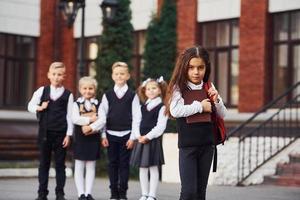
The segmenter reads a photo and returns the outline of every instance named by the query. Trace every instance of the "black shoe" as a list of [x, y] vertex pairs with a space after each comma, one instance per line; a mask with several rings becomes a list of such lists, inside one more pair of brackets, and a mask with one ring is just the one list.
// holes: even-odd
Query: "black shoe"
[[39, 196], [34, 200], [48, 200], [46, 196]]
[[84, 194], [80, 194], [82, 195], [77, 199], [80, 200], [87, 200], [87, 199]]
[[112, 189], [111, 194], [110, 200], [119, 200], [119, 195], [118, 191], [113, 191]]
[[86, 200], [95, 200], [92, 196], [91, 194], [88, 194], [86, 198]]
[[65, 195], [59, 194], [56, 195], [56, 200], [68, 200], [63, 196]]
[[123, 194], [120, 194], [119, 199], [120, 200], [127, 200], [127, 195], [125, 194], [121, 195]]

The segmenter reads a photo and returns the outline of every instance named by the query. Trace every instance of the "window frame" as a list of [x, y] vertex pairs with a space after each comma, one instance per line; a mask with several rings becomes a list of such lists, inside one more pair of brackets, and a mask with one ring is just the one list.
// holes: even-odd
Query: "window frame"
[[[233, 42], [233, 27], [235, 23], [238, 24], [238, 28], [239, 26], [239, 20], [238, 18], [234, 18], [232, 19], [221, 20], [215, 21], [203, 22], [199, 23], [199, 35], [198, 40], [202, 46], [204, 43], [202, 35], [203, 35], [203, 28], [205, 25], [217, 23], [222, 23], [226, 22], [229, 23], [229, 42], [228, 46], [217, 46], [217, 44], [213, 47], [208, 47], [204, 46], [209, 52], [214, 54], [214, 58], [210, 58], [215, 60], [211, 61], [213, 62], [215, 66], [214, 74], [210, 75], [214, 77], [214, 83], [218, 89], [218, 86], [219, 79], [218, 75], [218, 71], [216, 66], [218, 66], [218, 54], [223, 52], [227, 52], [228, 59], [227, 60], [228, 71], [227, 82], [227, 94], [226, 98], [227, 100], [226, 105], [227, 107], [236, 108], [238, 105], [238, 101], [236, 105], [232, 104], [231, 91], [231, 76], [232, 70], [231, 72], [232, 55], [232, 51], [237, 49], [239, 53], [239, 44], [232, 44]], [[238, 40], [239, 42], [239, 37]]]

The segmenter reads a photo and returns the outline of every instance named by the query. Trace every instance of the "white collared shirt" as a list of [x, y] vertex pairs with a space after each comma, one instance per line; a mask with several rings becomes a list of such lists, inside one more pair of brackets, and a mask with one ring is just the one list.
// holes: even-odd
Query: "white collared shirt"
[[[170, 112], [173, 117], [177, 118], [181, 117], [185, 117], [193, 115], [197, 113], [202, 113], [203, 109], [202, 105], [200, 101], [194, 101], [192, 102], [194, 103], [185, 105], [184, 100], [178, 87], [177, 85], [174, 89], [170, 105]], [[227, 110], [220, 96], [218, 96], [219, 102], [215, 103], [216, 109], [217, 112], [220, 117], [224, 118]], [[187, 84], [188, 88], [192, 90], [201, 90], [203, 87], [203, 81], [199, 84], [197, 85], [192, 83], [188, 81]], [[213, 83], [211, 87], [214, 87]]]
[[126, 83], [124, 86], [120, 87], [116, 85], [115, 85], [113, 89], [114, 89], [114, 93], [115, 92], [117, 97], [120, 99], [124, 96], [128, 89], [128, 85]]
[[[76, 102], [83, 103], [88, 102], [97, 106], [99, 102], [98, 101], [98, 100], [94, 98], [90, 99], [86, 99], [83, 97], [79, 97], [75, 103], [74, 101], [72, 111], [72, 116], [71, 118], [73, 123], [77, 125], [82, 126], [89, 125], [90, 123], [90, 117], [82, 116], [80, 115], [80, 111], [77, 103]], [[88, 110], [90, 109], [85, 108]]]
[[[108, 133], [115, 136], [122, 137], [126, 135], [131, 132], [130, 139], [134, 139], [136, 134], [138, 130], [139, 132], [139, 126], [140, 112], [138, 112], [139, 106], [140, 106], [139, 101], [139, 99], [137, 95], [135, 95], [133, 100], [132, 103], [132, 128], [131, 130], [119, 131], [107, 130]], [[102, 100], [98, 110], [98, 118], [95, 122], [90, 125], [93, 131], [97, 131], [101, 129], [105, 126], [108, 113], [109, 107], [108, 101], [106, 95], [104, 94], [102, 98]], [[114, 87], [114, 91], [116, 94], [118, 98], [122, 98], [124, 96], [128, 89], [128, 85], [127, 84], [123, 85], [125, 86], [119, 87], [115, 85]], [[102, 133], [102, 138], [106, 138], [106, 134], [104, 130]]]
[[[34, 113], [38, 112], [37, 111], [37, 109], [41, 102], [41, 98], [43, 93], [44, 87], [43, 85], [42, 87], [41, 87], [33, 93], [33, 95], [29, 103], [27, 108], [29, 112]], [[67, 135], [72, 135], [73, 131], [73, 124], [71, 118], [73, 104], [74, 98], [72, 92], [69, 96], [67, 107], [67, 114], [66, 118], [67, 122]], [[51, 85], [50, 86], [50, 99], [54, 101], [61, 97], [64, 92], [65, 88], [63, 86], [61, 87], [56, 88]]]
[[[164, 114], [166, 107], [164, 106], [163, 105], [159, 111], [159, 113], [157, 121], [156, 126], [152, 128], [152, 130], [144, 135], [150, 140], [160, 137], [164, 132], [166, 128], [168, 117]], [[148, 99], [145, 104], [148, 111], [152, 110], [154, 108], [159, 105], [162, 101], [161, 97], [157, 97], [153, 99]], [[140, 135], [140, 131], [139, 129], [136, 136], [136, 140]], [[139, 123], [141, 122], [142, 116], [143, 115], [140, 114], [141, 118], [140, 117]], [[141, 109], [139, 109], [139, 112], [141, 113]]]

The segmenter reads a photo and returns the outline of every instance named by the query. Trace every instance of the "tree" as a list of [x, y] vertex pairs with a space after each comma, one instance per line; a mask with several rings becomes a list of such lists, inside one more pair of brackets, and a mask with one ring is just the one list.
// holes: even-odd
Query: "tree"
[[145, 77], [150, 77], [155, 78], [164, 75], [165, 80], [169, 80], [171, 76], [172, 71], [175, 65], [176, 55], [176, 1], [174, 0], [164, 0], [160, 16], [153, 16], [153, 17], [147, 30], [145, 50], [143, 57], [145, 61], [144, 72]]
[[103, 94], [103, 92], [112, 87], [114, 84], [111, 78], [111, 67], [113, 63], [117, 61], [121, 61], [125, 62], [129, 65], [130, 60], [132, 56], [133, 38], [133, 27], [131, 23], [131, 19], [130, 0], [119, 0], [119, 2], [114, 19], [114, 21], [110, 23], [105, 20], [103, 20], [102, 24], [103, 28], [103, 32], [100, 38], [100, 45], [97, 62], [97, 67], [96, 69], [97, 73], [96, 78], [99, 84], [98, 90], [98, 94]]

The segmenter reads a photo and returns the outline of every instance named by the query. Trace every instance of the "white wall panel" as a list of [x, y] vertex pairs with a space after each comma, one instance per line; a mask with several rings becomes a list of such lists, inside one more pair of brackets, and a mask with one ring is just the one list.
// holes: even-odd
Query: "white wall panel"
[[279, 12], [291, 10], [300, 9], [300, 0], [269, 0], [269, 12], [273, 13], [275, 12]]
[[[91, 36], [100, 35], [102, 32], [102, 24], [101, 26], [102, 20], [102, 12], [100, 6], [99, 6], [102, 1], [98, 0], [86, 0], [85, 15], [85, 36]], [[82, 12], [81, 8], [77, 14], [77, 16], [74, 25], [74, 37], [78, 38], [79, 37], [81, 36], [81, 20]]]
[[40, 36], [40, 0], [0, 0], [0, 32], [15, 34], [21, 35], [36, 36]]
[[151, 20], [152, 15], [157, 12], [157, 0], [131, 0], [132, 19], [131, 23], [132, 22], [134, 29], [135, 30], [143, 30], [147, 29], [148, 25]]
[[240, 1], [242, 0], [198, 0], [197, 21], [200, 22], [212, 21], [226, 19], [235, 18], [239, 18], [240, 16]]
[[[133, 24], [134, 30], [146, 30], [151, 19], [152, 14], [156, 12], [157, 8], [157, 0], [131, 0], [131, 4], [130, 7], [132, 11], [132, 18], [131, 23]], [[99, 6], [102, 1], [98, 0], [86, 0], [85, 17], [85, 36], [94, 36], [102, 34], [102, 12]], [[81, 36], [81, 10], [79, 10], [75, 21], [74, 32], [74, 36], [77, 38]]]

